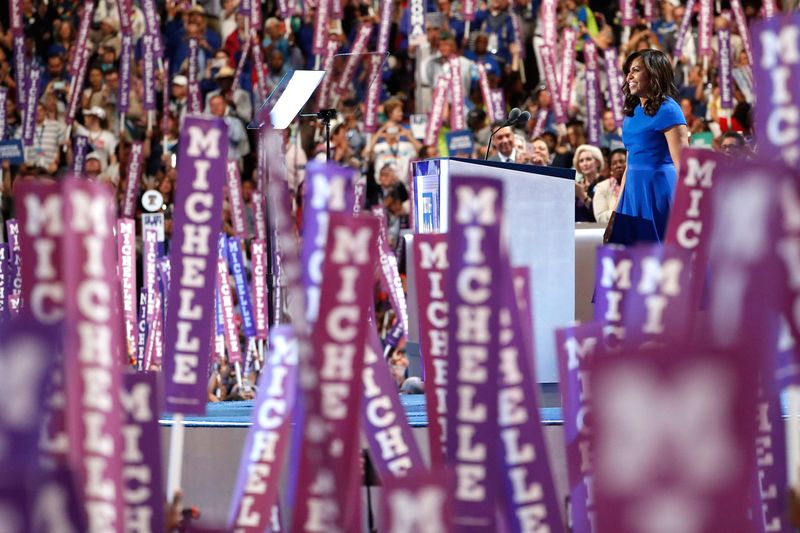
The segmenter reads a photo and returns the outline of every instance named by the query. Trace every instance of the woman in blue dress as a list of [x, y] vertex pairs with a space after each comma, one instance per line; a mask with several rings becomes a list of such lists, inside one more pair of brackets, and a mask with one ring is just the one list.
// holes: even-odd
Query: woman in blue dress
[[622, 179], [620, 196], [610, 227], [608, 242], [629, 245], [639, 242], [661, 242], [664, 237], [676, 183], [681, 149], [688, 143], [688, 131], [682, 111], [675, 99], [677, 95], [672, 67], [666, 55], [659, 51], [648, 49], [633, 53], [627, 59], [624, 66], [625, 80], [623, 87], [625, 116], [622, 129], [623, 141], [628, 152], [627, 167]]

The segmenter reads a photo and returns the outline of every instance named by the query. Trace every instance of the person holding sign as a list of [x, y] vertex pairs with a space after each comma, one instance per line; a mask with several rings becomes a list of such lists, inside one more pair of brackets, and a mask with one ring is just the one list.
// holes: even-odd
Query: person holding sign
[[674, 84], [673, 71], [668, 57], [658, 50], [641, 50], [630, 55], [624, 64], [625, 81], [623, 88], [625, 116], [622, 129], [623, 141], [628, 152], [627, 168], [622, 180], [620, 197], [606, 232], [608, 242], [628, 245], [640, 242], [659, 242], [663, 240], [677, 178], [677, 171], [682, 147], [687, 144], [688, 132], [682, 111], [675, 99], [677, 90]]

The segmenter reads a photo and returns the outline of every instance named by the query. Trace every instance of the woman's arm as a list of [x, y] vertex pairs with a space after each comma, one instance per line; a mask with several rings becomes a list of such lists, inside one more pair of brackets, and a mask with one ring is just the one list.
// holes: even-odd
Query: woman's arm
[[[620, 198], [622, 198], [626, 182], [627, 172], [627, 166], [621, 180], [619, 193], [616, 199], [613, 203], [613, 208], [612, 206], [611, 211], [615, 211]], [[612, 177], [608, 179], [613, 179]]]
[[688, 131], [686, 125], [681, 124], [672, 127], [664, 131], [665, 136], [667, 141], [670, 154], [677, 172], [679, 175], [680, 169], [680, 157], [682, 148], [688, 145]]
[[607, 183], [601, 182], [596, 189], [593, 201], [592, 206], [596, 221], [602, 224], [607, 224], [613, 211], [611, 207], [611, 199], [610, 195], [607, 191], [610, 187], [606, 188]]

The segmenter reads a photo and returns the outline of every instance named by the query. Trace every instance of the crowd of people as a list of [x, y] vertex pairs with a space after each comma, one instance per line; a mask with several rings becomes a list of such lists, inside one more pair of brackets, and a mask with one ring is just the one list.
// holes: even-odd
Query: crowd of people
[[[475, 158], [489, 151], [497, 162], [575, 168], [575, 221], [607, 224], [616, 206], [626, 168], [626, 148], [612, 108], [608, 69], [600, 67], [601, 106], [597, 111], [602, 130], [598, 142], [588, 142], [584, 46], [592, 41], [599, 51], [615, 48], [621, 63], [631, 53], [648, 49], [662, 50], [673, 64], [678, 103], [693, 144], [745, 157], [755, 149], [752, 134], [753, 81], [741, 35], [725, 2], [713, 25], [731, 30], [734, 105], [731, 111], [721, 109], [716, 36], [710, 60], [698, 57], [696, 15], [690, 13], [688, 33], [679, 40], [686, 7], [678, 0], [653, 1], [653, 12], [623, 29], [618, 3], [572, 0], [557, 2], [557, 33], [569, 28], [577, 32], [574, 80], [567, 96], [566, 119], [558, 122], [552, 108], [562, 89], [546, 85], [541, 47], [544, 43], [544, 2], [533, 0], [492, 0], [480, 3], [472, 21], [464, 19], [462, 4], [441, 0], [426, 3], [423, 34], [413, 35], [409, 4], [393, 2], [387, 56], [375, 81], [380, 91], [377, 132], [366, 132], [366, 92], [371, 80], [362, 66], [334, 103], [338, 112], [330, 127], [331, 160], [357, 170], [366, 184], [365, 207], [384, 206], [391, 248], [401, 252], [400, 232], [409, 226], [408, 210], [410, 165], [415, 160], [448, 155], [449, 113], [463, 111]], [[79, 51], [77, 33], [86, 4], [73, 0], [21, 1], [26, 66], [41, 68], [32, 139], [24, 145], [24, 161], [15, 164], [2, 160], [2, 217], [14, 218], [13, 184], [24, 179], [53, 180], [72, 171], [76, 159], [75, 138], [84, 137], [88, 145], [81, 172], [114, 188], [121, 208], [129, 180], [139, 179], [139, 196], [152, 189], [161, 193], [168, 249], [181, 122], [189, 111], [192, 45], [197, 44], [197, 72], [203, 113], [224, 118], [228, 128], [228, 158], [239, 164], [250, 235], [253, 231], [253, 194], [257, 181], [257, 130], [247, 128], [263, 98], [295, 70], [319, 67], [319, 57], [313, 53], [315, 8], [298, 5], [290, 19], [280, 19], [276, 3], [259, 3], [262, 26], [250, 28], [251, 19], [240, 12], [240, 1], [156, 2], [164, 51], [155, 74], [155, 110], [146, 110], [144, 38], [147, 25], [142, 7], [132, 3], [133, 54], [129, 100], [125, 113], [119, 108], [122, 35], [116, 1], [99, 0], [94, 7], [87, 46], [91, 52], [83, 80], [73, 80], [70, 65]], [[299, 117], [285, 133], [287, 181], [301, 212], [306, 163], [327, 158], [324, 128], [316, 118]], [[6, 89], [5, 128], [0, 135], [5, 140], [22, 139], [25, 108], [21, 101], [25, 76], [16, 70], [12, 32], [5, 12], [0, 19], [0, 86]], [[433, 143], [425, 143], [424, 128], [411, 127], [430, 114], [437, 80], [449, 74], [454, 58], [459, 65], [464, 98], [462, 106], [445, 103], [443, 124]], [[361, 24], [382, 24], [378, 3], [343, 2], [341, 20], [330, 19], [328, 38], [344, 53], [351, 49]], [[546, 119], [498, 130], [490, 147], [489, 136], [505, 118], [486, 103], [482, 83], [502, 92], [505, 111], [515, 106], [538, 118], [547, 110]], [[133, 142], [143, 142], [142, 176], [128, 176]], [[219, 383], [231, 383], [227, 366], [209, 386], [210, 396], [219, 399]], [[345, 55], [333, 57], [330, 75], [337, 79], [347, 59]], [[70, 117], [71, 90], [79, 91], [76, 116]], [[230, 209], [225, 208], [223, 232], [233, 233]], [[756, 17], [760, 5], [744, 2], [745, 16]], [[375, 49], [378, 31], [374, 31], [366, 50]], [[306, 108], [316, 112], [316, 96]], [[255, 61], [254, 46], [264, 61]]]

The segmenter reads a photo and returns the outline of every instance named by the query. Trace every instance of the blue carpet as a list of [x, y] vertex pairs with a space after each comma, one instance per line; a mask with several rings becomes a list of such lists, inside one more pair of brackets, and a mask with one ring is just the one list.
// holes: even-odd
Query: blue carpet
[[[254, 401], [240, 401], [236, 402], [230, 402], [208, 403], [206, 416], [186, 416], [185, 425], [192, 427], [245, 427], [249, 426]], [[411, 427], [427, 427], [427, 419], [424, 395], [401, 395], [400, 397]], [[544, 425], [561, 425], [563, 422], [561, 409], [554, 407], [540, 408], [540, 417]], [[164, 425], [170, 425], [172, 417], [168, 415], [162, 415], [160, 422]]]

